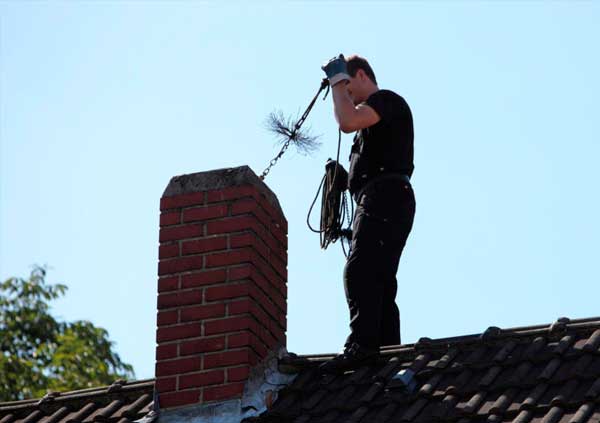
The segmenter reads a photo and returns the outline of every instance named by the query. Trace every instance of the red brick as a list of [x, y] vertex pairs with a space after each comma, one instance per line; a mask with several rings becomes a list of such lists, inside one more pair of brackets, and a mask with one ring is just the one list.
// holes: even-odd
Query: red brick
[[228, 212], [227, 204], [221, 204], [219, 205], [201, 207], [187, 208], [183, 210], [183, 222], [186, 223], [194, 221], [201, 221], [214, 218], [223, 217], [227, 216]]
[[199, 387], [218, 384], [223, 384], [225, 379], [225, 372], [222, 370], [215, 370], [211, 371], [191, 374], [181, 375], [179, 378], [179, 389], [183, 389], [195, 387]]
[[272, 219], [279, 222], [283, 230], [287, 233], [287, 222], [284, 215], [279, 209], [272, 205], [266, 197], [262, 196], [259, 199], [259, 203], [262, 208], [267, 212]]
[[245, 381], [248, 379], [250, 368], [249, 366], [243, 366], [241, 367], [227, 368], [227, 382]]
[[207, 201], [208, 203], [220, 201], [230, 200], [239, 198], [253, 196], [258, 200], [259, 196], [258, 191], [256, 187], [252, 185], [241, 185], [243, 186], [238, 186], [215, 190], [207, 191]]
[[283, 246], [283, 247], [287, 249], [288, 244], [288, 240], [287, 235], [281, 228], [271, 224], [271, 225], [267, 227], [269, 231]]
[[264, 260], [260, 257], [257, 256], [254, 263], [259, 271], [270, 281], [273, 286], [278, 287], [283, 283], [287, 280], [283, 278], [275, 272], [271, 265], [270, 265]]
[[267, 229], [262, 226], [254, 216], [248, 216], [242, 215], [240, 216], [224, 218], [219, 220], [211, 221], [206, 223], [206, 231], [207, 235], [246, 231], [247, 230], [252, 230], [260, 236], [262, 233], [267, 233]]
[[246, 348], [240, 350], [234, 351], [228, 351], [215, 353], [205, 354], [204, 357], [204, 369], [209, 369], [213, 368], [226, 366], [240, 364], [248, 364], [250, 361], [250, 357], [251, 351]]
[[227, 346], [228, 349], [237, 348], [250, 347], [259, 357], [264, 358], [268, 354], [268, 349], [264, 342], [260, 339], [258, 335], [253, 334], [249, 332], [244, 331], [239, 333], [233, 334], [228, 335]]
[[242, 395], [244, 388], [244, 383], [240, 382], [229, 384], [214, 387], [204, 388], [203, 393], [203, 402], [216, 401], [232, 398], [240, 397]]
[[273, 255], [272, 254], [269, 258], [269, 263], [274, 270], [284, 279], [282, 280], [287, 280], [287, 268], [286, 264]]
[[281, 217], [275, 217], [273, 223], [272, 221], [272, 225], [273, 225], [279, 229], [280, 229], [286, 234], [288, 234], [288, 223], [284, 216], [279, 216]]
[[227, 249], [227, 237], [224, 236], [220, 237], [214, 237], [206, 238], [183, 242], [182, 247], [182, 255], [196, 254], [201, 253]]
[[234, 264], [238, 264], [244, 262], [251, 261], [251, 252], [249, 249], [243, 248], [220, 253], [211, 254], [206, 256], [206, 266], [207, 268], [220, 266], [224, 266]]
[[260, 203], [253, 199], [245, 199], [234, 202], [231, 206], [231, 215], [250, 213], [253, 214], [267, 229], [271, 224], [272, 220], [270, 216], [264, 211], [260, 205]]
[[155, 389], [160, 393], [168, 392], [177, 390], [176, 389], [176, 377], [168, 377], [164, 378], [158, 378], [155, 382]]
[[288, 256], [288, 252], [287, 247], [283, 246], [279, 241], [275, 241], [272, 236], [267, 236], [265, 242], [269, 246], [271, 255], [278, 257], [282, 261], [287, 264]]
[[193, 270], [199, 270], [203, 269], [203, 256], [193, 256], [189, 257], [176, 258], [167, 260], [162, 260], [159, 262], [158, 269], [159, 276], [170, 274], [179, 273], [184, 271]]
[[257, 257], [252, 261], [258, 269], [261, 274], [267, 279], [272, 286], [279, 290], [283, 286], [285, 285], [285, 279], [283, 279], [274, 271], [272, 267], [259, 257]]
[[216, 269], [182, 276], [182, 289], [217, 283], [226, 281], [226, 269]]
[[161, 259], [180, 256], [179, 255], [179, 243], [175, 242], [177, 243], [167, 244], [161, 244], [159, 247], [159, 259]]
[[198, 353], [218, 351], [225, 349], [225, 337], [223, 336], [216, 337], [204, 338], [182, 342], [180, 345], [180, 356], [188, 355]]
[[160, 278], [158, 282], [158, 293], [162, 292], [176, 290], [178, 287], [178, 278], [179, 277], [176, 276], [172, 277]]
[[177, 355], [177, 344], [173, 343], [175, 344], [168, 344], [158, 345], [156, 349], [156, 360], [162, 360], [171, 358], [175, 358]]
[[180, 215], [181, 215], [180, 211], [174, 211], [172, 212], [164, 212], [160, 214], [160, 226], [167, 226], [177, 224], [181, 223], [180, 222]]
[[[273, 345], [274, 340], [280, 340], [283, 336], [284, 331], [279, 325], [278, 321], [270, 317], [257, 305], [253, 304], [251, 308], [251, 315], [258, 321], [260, 330], [264, 341], [269, 346]], [[271, 333], [265, 338], [266, 333], [263, 332], [263, 329]]]
[[191, 357], [189, 358], [185, 358], [167, 361], [160, 361], [156, 363], [156, 376], [159, 377], [192, 372], [201, 370], [202, 361], [201, 357]]
[[227, 348], [231, 349], [250, 345], [250, 340], [253, 335], [249, 332], [245, 331], [239, 333], [231, 334], [227, 336]]
[[204, 204], [204, 192], [196, 192], [194, 193], [186, 194], [168, 197], [162, 197], [160, 201], [160, 209], [163, 210]]
[[253, 233], [248, 232], [238, 235], [231, 235], [230, 246], [232, 248], [247, 247], [251, 247], [255, 249], [261, 256], [267, 260], [269, 257], [269, 250], [267, 246]]
[[199, 290], [182, 291], [171, 293], [162, 293], [158, 295], [157, 302], [158, 309], [162, 309], [185, 305], [202, 304], [202, 290], [198, 289]]
[[270, 228], [269, 229], [270, 231], [277, 230], [281, 231], [286, 237], [288, 233], [288, 229], [287, 222], [284, 218], [276, 218], [276, 217], [272, 220]]
[[254, 202], [254, 206], [251, 208], [250, 213], [254, 215], [261, 223], [267, 230], [271, 225], [272, 220], [268, 214], [264, 212], [260, 206], [259, 207], [258, 203]]
[[178, 321], [178, 311], [176, 310], [173, 310], [169, 311], [159, 311], [157, 314], [157, 325], [159, 326], [163, 326], [177, 323]]
[[254, 198], [244, 198], [246, 199], [237, 200], [231, 204], [231, 215], [236, 215], [240, 214], [249, 213], [259, 206], [257, 202]]
[[267, 279], [256, 271], [253, 265], [249, 264], [244, 264], [244, 265], [228, 269], [229, 273], [229, 280], [231, 281], [249, 278], [261, 289], [250, 289], [250, 295], [254, 298], [275, 318], [282, 312], [280, 305], [286, 303], [284, 296], [267, 281]]
[[254, 289], [251, 291], [251, 295], [257, 303], [261, 305], [274, 320], [279, 320], [279, 315], [282, 314], [278, 307], [270, 300], [277, 293], [272, 293], [273, 289], [269, 289], [270, 296], [268, 296], [260, 289]]
[[287, 330], [287, 317], [285, 313], [279, 313], [277, 317], [277, 319], [279, 322], [280, 326], [286, 330]]
[[263, 306], [272, 312], [270, 313], [275, 317], [277, 313], [273, 309], [270, 304], [274, 304], [279, 310], [283, 311], [283, 308], [286, 304], [286, 300], [279, 290], [274, 287], [266, 278], [252, 268], [250, 277], [260, 289], [251, 291], [251, 295], [260, 303], [265, 305]]
[[189, 238], [193, 238], [203, 236], [204, 228], [204, 224], [190, 224], [186, 225], [160, 228], [159, 233], [159, 242], [163, 243], [164, 242], [184, 239]]
[[251, 299], [243, 299], [239, 301], [234, 301], [227, 304], [228, 315], [232, 315], [246, 313], [250, 312], [251, 308]]
[[230, 332], [238, 331], [250, 328], [252, 324], [251, 318], [247, 316], [235, 316], [237, 317], [226, 318], [210, 321], [204, 322], [205, 335], [220, 334]]
[[215, 304], [203, 305], [181, 309], [181, 320], [182, 322], [198, 320], [209, 318], [223, 317], [225, 314], [225, 303]]
[[163, 393], [165, 394], [159, 394], [159, 401], [161, 409], [180, 406], [200, 403], [201, 389], [196, 389], [194, 390], [182, 391]]
[[240, 283], [223, 285], [212, 287], [205, 288], [205, 301], [213, 301], [232, 298], [242, 297], [248, 295], [250, 290], [250, 284], [247, 282]]
[[181, 325], [158, 328], [157, 331], [157, 343], [162, 343], [160, 342], [175, 340], [188, 338], [202, 336], [202, 328], [200, 323], [190, 323]]
[[[257, 334], [259, 339], [269, 348], [271, 348], [280, 341], [281, 343], [281, 339], [276, 339], [267, 328], [264, 327], [259, 324], [256, 324], [250, 329]], [[251, 346], [252, 344], [252, 340], [251, 338]]]
[[251, 340], [251, 347], [257, 355], [261, 358], [263, 358], [267, 356], [269, 349], [261, 340], [255, 337], [254, 336]]
[[229, 281], [233, 280], [242, 279], [249, 277], [252, 273], [254, 267], [250, 264], [243, 264], [243, 265], [235, 267], [231, 267], [228, 269], [229, 275]]

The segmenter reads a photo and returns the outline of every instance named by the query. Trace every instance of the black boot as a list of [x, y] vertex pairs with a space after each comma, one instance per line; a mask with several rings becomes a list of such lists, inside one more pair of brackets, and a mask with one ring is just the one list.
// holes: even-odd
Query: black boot
[[361, 365], [374, 363], [379, 355], [379, 349], [373, 349], [362, 347], [358, 344], [354, 342], [347, 346], [345, 348], [343, 353], [339, 354], [332, 359], [320, 365], [319, 367], [322, 373], [338, 373], [361, 366]]

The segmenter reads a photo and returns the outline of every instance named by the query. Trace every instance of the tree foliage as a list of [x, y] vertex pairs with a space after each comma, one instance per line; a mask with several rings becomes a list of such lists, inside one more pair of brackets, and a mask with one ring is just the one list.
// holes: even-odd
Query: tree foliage
[[120, 356], [113, 351], [113, 343], [109, 340], [107, 330], [95, 326], [89, 321], [62, 322], [56, 319], [50, 312], [49, 302], [63, 296], [67, 290], [67, 286], [60, 284], [49, 284], [45, 281], [46, 267], [35, 265], [28, 279], [12, 277], [0, 283], [0, 401], [9, 401], [40, 397], [49, 391], [64, 391], [110, 384], [115, 380], [121, 378], [130, 379], [135, 377], [132, 366], [121, 361]]

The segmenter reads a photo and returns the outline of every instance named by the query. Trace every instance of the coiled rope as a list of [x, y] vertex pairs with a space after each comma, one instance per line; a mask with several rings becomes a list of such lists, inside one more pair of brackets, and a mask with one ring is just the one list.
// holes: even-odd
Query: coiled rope
[[[351, 198], [348, 199], [346, 191], [348, 175], [344, 168], [339, 163], [339, 158], [341, 143], [341, 130], [338, 128], [338, 143], [337, 156], [335, 162], [329, 158], [325, 166], [326, 170], [307, 215], [307, 225], [311, 231], [319, 233], [320, 237], [320, 244], [322, 249], [326, 249], [330, 243], [333, 243], [339, 239], [345, 256], [348, 257], [351, 251], [352, 228], [352, 224], [354, 212], [354, 205]], [[310, 215], [322, 188], [322, 193], [320, 226], [319, 230], [313, 228], [310, 223]], [[343, 220], [347, 220], [348, 228], [342, 229]], [[348, 253], [344, 245], [344, 238], [348, 244]], [[348, 204], [350, 201], [352, 212], [348, 212]]]

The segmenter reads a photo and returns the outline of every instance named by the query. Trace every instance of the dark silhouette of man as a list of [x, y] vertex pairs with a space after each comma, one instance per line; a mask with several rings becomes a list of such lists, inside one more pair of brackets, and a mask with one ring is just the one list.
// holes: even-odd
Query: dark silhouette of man
[[413, 123], [411, 110], [403, 97], [390, 90], [379, 89], [374, 73], [366, 59], [354, 54], [346, 59], [340, 54], [322, 67], [327, 75], [332, 92], [335, 117], [343, 133], [356, 132], [351, 150], [348, 177], [348, 188], [357, 205], [353, 222], [351, 248], [344, 270], [344, 287], [350, 314], [351, 332], [346, 341], [343, 352], [321, 366], [322, 372], [337, 373], [376, 360], [381, 345], [400, 345], [400, 324], [399, 311], [395, 301], [397, 286], [396, 275], [400, 257], [413, 224], [416, 204], [410, 178], [413, 172]]

